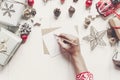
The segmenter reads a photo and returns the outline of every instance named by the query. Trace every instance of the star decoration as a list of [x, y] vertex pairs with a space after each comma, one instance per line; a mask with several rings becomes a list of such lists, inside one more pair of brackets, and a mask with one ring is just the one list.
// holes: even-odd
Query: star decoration
[[92, 50], [94, 50], [97, 45], [104, 46], [106, 46], [106, 44], [103, 39], [102, 39], [106, 32], [106, 30], [98, 32], [97, 31], [94, 27], [91, 27], [90, 31], [90, 35], [84, 37], [83, 40], [85, 40], [89, 42], [90, 42], [91, 51]]
[[2, 11], [5, 11], [3, 14], [4, 17], [7, 13], [10, 18], [12, 15], [11, 13], [15, 13], [15, 11], [16, 10], [12, 9], [14, 5], [12, 3], [9, 7], [7, 3], [5, 3], [5, 8], [2, 8]]

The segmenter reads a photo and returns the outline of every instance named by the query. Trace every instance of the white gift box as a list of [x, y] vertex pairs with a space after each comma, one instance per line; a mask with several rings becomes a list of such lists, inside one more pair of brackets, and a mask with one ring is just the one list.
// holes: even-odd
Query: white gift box
[[20, 38], [14, 34], [7, 30], [3, 28], [0, 28], [0, 67], [4, 67], [10, 60], [20, 45], [22, 41], [21, 38]]
[[[3, 2], [1, 2], [1, 7], [0, 7], [0, 23], [5, 24], [5, 25], [9, 25], [9, 26], [16, 26], [20, 20], [21, 19], [25, 6], [24, 5], [17, 3], [14, 2], [15, 0], [4, 0]], [[20, 0], [21, 1], [21, 0]], [[23, 1], [23, 0], [22, 1]]]

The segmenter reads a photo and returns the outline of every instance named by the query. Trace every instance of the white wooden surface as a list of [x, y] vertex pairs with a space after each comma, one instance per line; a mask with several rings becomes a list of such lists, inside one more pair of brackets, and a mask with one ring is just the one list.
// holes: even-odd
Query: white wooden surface
[[[49, 1], [45, 6], [42, 0], [35, 0], [35, 6], [34, 6], [37, 10], [37, 14], [35, 18], [35, 21], [39, 21], [40, 18], [42, 18], [41, 23], [41, 27], [36, 27], [32, 28], [32, 31], [27, 42], [20, 47], [11, 61], [5, 68], [4, 70], [0, 72], [0, 80], [75, 80], [74, 78], [74, 74], [72, 68], [69, 63], [68, 67], [66, 67], [66, 63], [61, 60], [60, 61], [61, 56], [50, 58], [50, 56], [43, 53], [42, 44], [41, 28], [52, 27], [68, 27], [68, 30], [70, 26], [75, 26], [75, 25], [79, 26], [79, 31], [81, 43], [81, 48], [82, 54], [86, 62], [88, 68], [93, 74], [94, 72], [94, 80], [120, 80], [120, 75], [119, 77], [120, 71], [120, 70], [115, 69], [113, 64], [112, 61], [113, 52], [113, 48], [111, 48], [108, 42], [107, 35], [105, 35], [103, 39], [104, 39], [107, 45], [106, 47], [97, 46], [94, 51], [90, 51], [90, 47], [88, 42], [82, 40], [82, 36], [83, 37], [90, 34], [90, 26], [86, 31], [83, 27], [84, 18], [88, 15], [91, 14], [94, 16], [96, 14], [97, 14], [95, 7], [95, 5], [93, 5], [90, 13], [85, 9], [85, 5], [84, 4], [85, 0], [79, 0], [78, 3], [73, 3], [72, 0], [66, 0], [65, 4], [61, 5], [59, 1], [60, 0], [53, 0]], [[102, 18], [99, 18], [94, 21], [92, 21], [91, 25], [92, 25], [99, 31], [107, 29], [107, 27], [109, 27], [107, 20], [103, 20]], [[54, 7], [55, 8], [60, 8], [62, 12], [58, 20], [55, 20], [53, 14]], [[73, 17], [71, 18], [69, 18], [68, 13], [68, 9], [71, 5], [75, 7], [76, 9], [76, 11]], [[97, 2], [99, 0], [94, 0], [93, 3]]]

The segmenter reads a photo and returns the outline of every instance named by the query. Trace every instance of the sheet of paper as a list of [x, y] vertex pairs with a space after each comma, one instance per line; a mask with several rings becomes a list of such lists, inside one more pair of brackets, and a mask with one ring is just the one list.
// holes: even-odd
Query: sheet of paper
[[54, 31], [43, 36], [43, 41], [44, 41], [47, 48], [51, 56], [55, 56], [61, 54], [58, 43], [57, 44], [56, 36], [55, 38], [54, 34], [59, 34], [63, 33], [70, 34], [76, 36], [77, 36], [77, 32], [75, 28], [76, 27], [70, 27], [68, 28], [64, 27], [59, 29], [58, 29]]

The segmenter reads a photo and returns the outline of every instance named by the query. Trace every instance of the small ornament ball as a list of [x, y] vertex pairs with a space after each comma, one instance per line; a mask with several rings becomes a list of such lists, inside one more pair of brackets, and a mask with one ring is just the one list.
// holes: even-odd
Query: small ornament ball
[[34, 0], [28, 0], [28, 5], [32, 7], [34, 4]]
[[86, 0], [85, 5], [86, 5], [86, 9], [87, 8], [91, 7], [92, 4], [92, 0]]

